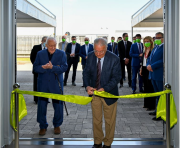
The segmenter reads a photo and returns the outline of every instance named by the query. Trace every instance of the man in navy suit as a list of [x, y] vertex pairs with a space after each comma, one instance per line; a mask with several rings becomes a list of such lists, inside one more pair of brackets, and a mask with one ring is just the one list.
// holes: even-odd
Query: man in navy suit
[[113, 41], [115, 41], [115, 37], [111, 37], [111, 42], [107, 44], [110, 45], [111, 45], [111, 52], [112, 52], [118, 56], [118, 51], [116, 47], [117, 47], [117, 43], [115, 42]]
[[[97, 96], [93, 95], [94, 89], [95, 90], [100, 91], [105, 91], [114, 95], [119, 95], [118, 89], [117, 85], [121, 78], [121, 70], [120, 61], [118, 57], [114, 54], [111, 52], [107, 50], [107, 41], [102, 38], [97, 38], [94, 42], [94, 52], [89, 53], [87, 60], [85, 69], [83, 75], [84, 82], [86, 90], [88, 94], [88, 95], [93, 96], [93, 99], [91, 103], [92, 106], [93, 124], [94, 143], [93, 148], [102, 148], [102, 142], [103, 140], [104, 144], [103, 148], [111, 148], [111, 145], [113, 141], [115, 128], [116, 118], [117, 103], [117, 99], [109, 98], [104, 98]], [[106, 127], [105, 132], [105, 136], [104, 136], [102, 128], [102, 122], [103, 124], [102, 117], [104, 111], [105, 127]]]
[[[38, 89], [36, 89], [40, 92], [54, 93], [58, 94], [62, 94], [63, 88], [63, 74], [67, 69], [68, 67], [65, 53], [63, 51], [56, 49], [56, 44], [57, 44], [55, 39], [51, 37], [49, 37], [48, 39], [47, 37], [46, 46], [48, 48], [38, 52], [37, 55], [36, 59], [33, 65], [33, 68], [34, 72], [38, 73]], [[40, 128], [39, 135], [45, 135], [48, 125], [46, 118], [48, 99], [49, 98], [43, 98], [40, 97], [38, 100], [37, 123], [38, 121], [39, 123]], [[54, 109], [54, 116], [53, 120], [54, 130], [54, 134], [60, 134], [60, 125], [62, 124], [63, 120], [63, 102], [61, 101], [56, 100], [52, 100]], [[61, 87], [60, 89], [59, 84], [60, 82]]]
[[142, 35], [138, 34], [136, 36], [136, 43], [132, 44], [129, 55], [132, 57], [131, 65], [132, 69], [132, 93], [135, 94], [136, 88], [136, 81], [137, 75], [138, 73], [139, 83], [139, 91], [142, 92], [143, 92], [142, 86], [143, 84], [143, 80], [141, 75], [140, 77], [139, 70], [140, 72], [140, 67], [141, 67], [140, 63], [142, 63], [143, 57], [142, 59], [143, 53], [143, 44], [141, 42], [141, 36]]
[[[81, 61], [83, 72], [85, 67], [86, 65], [86, 60], [88, 56], [88, 53], [93, 51], [93, 45], [91, 44], [89, 44], [89, 38], [87, 37], [85, 37], [84, 42], [85, 40], [85, 44], [81, 46], [79, 54], [82, 59], [82, 61]], [[82, 87], [84, 87], [84, 82], [83, 85]]]
[[64, 82], [64, 86], [68, 85], [67, 84], [67, 81], [69, 73], [71, 66], [72, 64], [73, 66], [72, 82], [73, 87], [74, 86], [76, 86], [75, 79], [76, 81], [76, 73], [79, 60], [79, 58], [80, 44], [78, 43], [76, 43], [76, 36], [72, 36], [72, 39], [71, 37], [72, 42], [70, 43], [68, 43], [66, 50], [67, 59], [68, 67], [67, 71], [65, 73]]
[[[164, 44], [163, 33], [159, 32], [155, 34], [155, 41], [156, 45], [152, 51], [151, 54], [147, 60], [147, 68], [149, 71], [149, 80], [150, 78], [155, 92], [163, 91], [163, 49]], [[161, 120], [160, 116], [159, 118], [157, 118], [155, 117], [151, 119], [157, 121]], [[153, 112], [149, 113], [149, 115], [156, 115], [156, 110]], [[156, 108], [159, 100], [159, 97], [158, 95], [156, 103]]]

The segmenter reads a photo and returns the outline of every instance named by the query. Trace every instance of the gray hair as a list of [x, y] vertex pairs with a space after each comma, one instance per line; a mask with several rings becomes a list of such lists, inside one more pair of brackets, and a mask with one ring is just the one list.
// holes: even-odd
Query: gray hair
[[46, 45], [50, 39], [51, 40], [52, 40], [56, 42], [57, 43], [56, 39], [53, 37], [48, 37], [46, 41]]
[[161, 34], [162, 37], [164, 37], [164, 34], [161, 32], [157, 32], [156, 35], [159, 34]]
[[41, 41], [43, 42], [44, 39], [49, 37], [47, 36], [43, 36]]
[[103, 38], [98, 38], [94, 40], [94, 46], [98, 44], [98, 45], [105, 46], [107, 51], [107, 40], [106, 40]]

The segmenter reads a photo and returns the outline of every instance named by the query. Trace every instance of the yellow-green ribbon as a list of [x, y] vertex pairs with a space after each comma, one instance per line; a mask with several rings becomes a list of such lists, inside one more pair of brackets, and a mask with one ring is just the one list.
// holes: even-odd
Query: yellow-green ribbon
[[[25, 100], [22, 94], [33, 95], [33, 96], [49, 98], [63, 101], [78, 104], [83, 105], [87, 105], [92, 99], [92, 97], [81, 96], [73, 95], [64, 95], [49, 93], [40, 92], [30, 91], [22, 91], [18, 89], [14, 89], [16, 90], [12, 91], [11, 98], [11, 108], [10, 114], [11, 112], [10, 119], [10, 123], [14, 130], [16, 130], [15, 115], [15, 92], [18, 93], [19, 93], [19, 121], [21, 121], [21, 119], [27, 115], [27, 110]], [[126, 99], [135, 98], [141, 98], [150, 97], [161, 96], [158, 103], [156, 116], [157, 118], [160, 117], [165, 121], [166, 121], [166, 94], [169, 93], [170, 93], [170, 127], [172, 128], [177, 122], [177, 114], [175, 105], [173, 97], [172, 92], [171, 90], [166, 90], [164, 91], [155, 93], [139, 94], [124, 95], [120, 96], [115, 96], [106, 92], [103, 91], [103, 92], [94, 91], [94, 95], [107, 98], [128, 98]]]

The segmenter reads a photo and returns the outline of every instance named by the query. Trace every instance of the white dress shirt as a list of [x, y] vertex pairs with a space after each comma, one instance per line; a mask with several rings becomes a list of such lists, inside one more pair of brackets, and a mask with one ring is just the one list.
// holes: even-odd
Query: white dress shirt
[[[72, 44], [71, 53], [71, 54], [75, 54], [75, 52], [76, 44]], [[73, 57], [75, 57], [74, 55]]]
[[[102, 73], [102, 69], [105, 56], [103, 58], [102, 57], [100, 61], [101, 63], [101, 71]], [[97, 59], [97, 64], [98, 62], [98, 57]]]

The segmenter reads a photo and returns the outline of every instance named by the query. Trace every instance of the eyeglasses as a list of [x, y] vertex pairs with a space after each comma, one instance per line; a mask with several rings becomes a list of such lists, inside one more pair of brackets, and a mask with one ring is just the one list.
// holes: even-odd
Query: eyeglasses
[[104, 51], [100, 51], [94, 50], [94, 53], [97, 53], [102, 54], [106, 52]]

